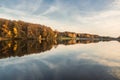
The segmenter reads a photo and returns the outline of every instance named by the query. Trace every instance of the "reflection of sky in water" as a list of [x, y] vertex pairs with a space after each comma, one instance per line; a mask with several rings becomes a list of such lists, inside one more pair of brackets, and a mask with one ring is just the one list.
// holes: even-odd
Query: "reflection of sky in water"
[[19, 59], [19, 57], [3, 59], [0, 60], [0, 80], [42, 80], [84, 80], [119, 80], [120, 78], [120, 46], [118, 42], [106, 42], [102, 43], [82, 44], [72, 45], [68, 46], [60, 45], [55, 49], [54, 48], [50, 51], [45, 52], [41, 54], [35, 54], [27, 56], [21, 57]]

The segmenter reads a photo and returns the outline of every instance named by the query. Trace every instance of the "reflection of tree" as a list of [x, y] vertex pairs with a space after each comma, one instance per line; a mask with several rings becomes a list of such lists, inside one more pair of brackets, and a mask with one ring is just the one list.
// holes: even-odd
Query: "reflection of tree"
[[0, 58], [5, 58], [13, 56], [15, 56], [13, 57], [17, 56], [21, 57], [19, 56], [29, 55], [30, 54], [43, 52], [47, 50], [50, 50], [54, 44], [53, 42], [55, 41], [41, 41], [41, 43], [40, 43], [37, 41], [30, 40], [28, 41], [1, 41], [0, 44]]
[[0, 58], [5, 58], [13, 56], [13, 57], [18, 56], [20, 57], [21, 56], [32, 54], [40, 53], [51, 49], [53, 46], [56, 47], [57, 47], [57, 45], [61, 44], [68, 45], [77, 44], [81, 44], [96, 43], [100, 41], [98, 40], [88, 40], [90, 39], [86, 40], [88, 39], [84, 40], [77, 40], [74, 39], [70, 40], [56, 40], [58, 41], [54, 40], [43, 40], [39, 41], [35, 40], [24, 40], [20, 41], [22, 40], [15, 41], [17, 40], [5, 41], [1, 41], [0, 44]]
[[95, 43], [99, 42], [99, 40], [91, 40], [93, 39], [89, 40], [90, 39], [82, 40], [78, 40], [73, 39], [69, 40], [58, 40], [57, 43], [60, 44], [70, 45], [73, 44], [82, 44]]
[[120, 42], [120, 35], [117, 39], [118, 42]]

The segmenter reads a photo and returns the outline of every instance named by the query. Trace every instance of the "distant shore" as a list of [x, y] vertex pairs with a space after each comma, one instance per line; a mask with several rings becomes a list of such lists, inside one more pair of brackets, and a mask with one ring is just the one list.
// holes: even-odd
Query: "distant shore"
[[0, 18], [0, 41], [7, 40], [56, 40], [54, 39], [61, 40], [69, 40], [73, 39], [78, 40], [89, 40], [93, 41], [91, 40], [104, 41], [108, 41], [115, 40], [120, 41], [120, 37], [116, 38], [107, 36], [102, 36], [94, 34], [84, 33], [69, 32], [69, 31], [62, 32], [54, 30], [50, 27], [43, 25], [39, 24], [35, 24], [27, 22], [21, 21], [9, 20]]
[[[120, 39], [118, 38], [104, 38], [106, 37], [102, 38], [103, 37], [97, 38], [76, 38], [64, 37], [60, 37], [62, 38], [58, 38], [54, 40], [79, 40], [77, 41], [81, 40], [86, 41], [86, 40], [89, 41], [119, 41], [120, 43]], [[37, 40], [35, 39], [16, 39], [2, 38], [0, 36], [0, 41], [13, 40]], [[47, 40], [45, 39], [39, 39], [42, 40]]]

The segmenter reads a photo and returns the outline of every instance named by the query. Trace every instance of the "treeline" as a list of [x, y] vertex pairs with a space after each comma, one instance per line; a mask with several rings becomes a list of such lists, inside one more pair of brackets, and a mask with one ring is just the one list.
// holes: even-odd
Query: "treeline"
[[87, 40], [88, 39], [92, 41], [95, 40], [104, 41], [108, 41], [115, 40], [120, 41], [120, 37], [116, 38], [107, 36], [101, 36], [94, 34], [84, 33], [80, 33], [70, 32], [64, 31], [66, 32], [55, 32], [57, 33], [57, 37], [59, 40], [62, 39], [76, 39]]
[[18, 21], [12, 20], [14, 21], [10, 20], [2, 19], [0, 17], [0, 38], [5, 39], [46, 39], [46, 40], [50, 39], [50, 40], [55, 38], [55, 34], [53, 30], [51, 28], [44, 25], [36, 24], [34, 24], [22, 21]]
[[83, 33], [67, 32], [68, 31], [63, 32], [55, 31], [51, 29], [51, 28], [44, 25], [36, 24], [34, 24], [22, 21], [9, 20], [0, 18], [0, 40], [7, 40], [12, 39], [12, 40], [16, 39], [20, 39], [24, 40], [33, 39], [38, 40], [36, 39], [41, 40], [53, 40], [57, 38], [58, 39], [74, 39], [72, 38], [77, 39], [77, 38], [82, 39], [97, 39], [105, 41], [108, 40], [108, 41], [111, 40], [119, 40], [120, 42], [120, 37], [116, 38], [109, 37], [105, 36], [101, 36], [92, 34]]
[[98, 35], [90, 34], [84, 33], [80, 33], [70, 32], [64, 31], [66, 32], [57, 32], [59, 38], [64, 38], [62, 37], [71, 38], [100, 38], [100, 36]]

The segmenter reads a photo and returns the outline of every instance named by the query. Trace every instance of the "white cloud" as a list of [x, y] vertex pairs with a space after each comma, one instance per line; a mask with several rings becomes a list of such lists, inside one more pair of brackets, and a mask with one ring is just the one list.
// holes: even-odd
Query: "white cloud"
[[[120, 10], [111, 9], [111, 10], [100, 11], [98, 14], [98, 12], [94, 12], [91, 16], [91, 14], [86, 16], [77, 15], [73, 15], [73, 19], [77, 22], [76, 24], [79, 22], [83, 23], [82, 24], [83, 27], [84, 25], [86, 29], [87, 27], [88, 29], [88, 31], [103, 35], [113, 36], [117, 36], [116, 37], [120, 35], [119, 33], [120, 31], [120, 26], [119, 28], [120, 22], [119, 23], [120, 19]], [[78, 24], [80, 25], [81, 25], [81, 24]]]
[[[5, 7], [1, 7], [2, 11], [3, 10], [0, 14], [1, 17], [10, 19], [23, 20], [29, 22], [37, 23], [46, 25], [51, 27], [60, 31], [66, 31], [64, 30], [79, 32], [84, 32], [93, 33], [101, 35], [115, 36], [119, 36], [120, 29], [119, 24], [120, 26], [119, 20], [120, 22], [120, 12], [119, 7], [120, 1], [116, 0], [114, 1], [116, 2], [111, 3], [111, 5], [108, 10], [95, 11], [88, 13], [90, 12], [82, 11], [82, 15], [80, 12], [81, 12], [78, 8], [74, 6], [74, 8], [72, 5], [64, 8], [65, 3], [64, 5], [59, 1], [55, 0], [57, 1], [50, 5], [48, 9], [44, 10], [44, 12], [37, 14], [38, 15], [34, 14], [31, 15], [31, 13], [39, 9], [39, 7], [43, 7], [37, 4], [33, 5], [31, 4], [27, 5], [24, 5], [26, 4], [23, 0], [23, 3], [16, 6], [16, 9], [7, 8]], [[24, 9], [20, 11], [19, 9], [26, 7], [27, 6], [29, 6], [26, 9], [29, 7], [29, 9], [32, 9], [31, 12], [24, 10]], [[58, 13], [55, 13], [58, 12], [62, 15], [60, 16], [54, 16], [58, 19], [53, 18], [48, 14], [52, 14], [53, 16]], [[41, 4], [42, 1], [41, 2], [37, 0], [39, 4], [40, 2]], [[33, 8], [33, 9], [31, 8], [32, 6]], [[85, 12], [85, 16], [84, 14]], [[62, 17], [62, 21], [61, 19]], [[65, 18], [67, 19], [64, 19]]]
[[58, 8], [54, 6], [51, 6], [48, 10], [43, 13], [43, 15], [46, 15], [54, 12], [58, 10]]

